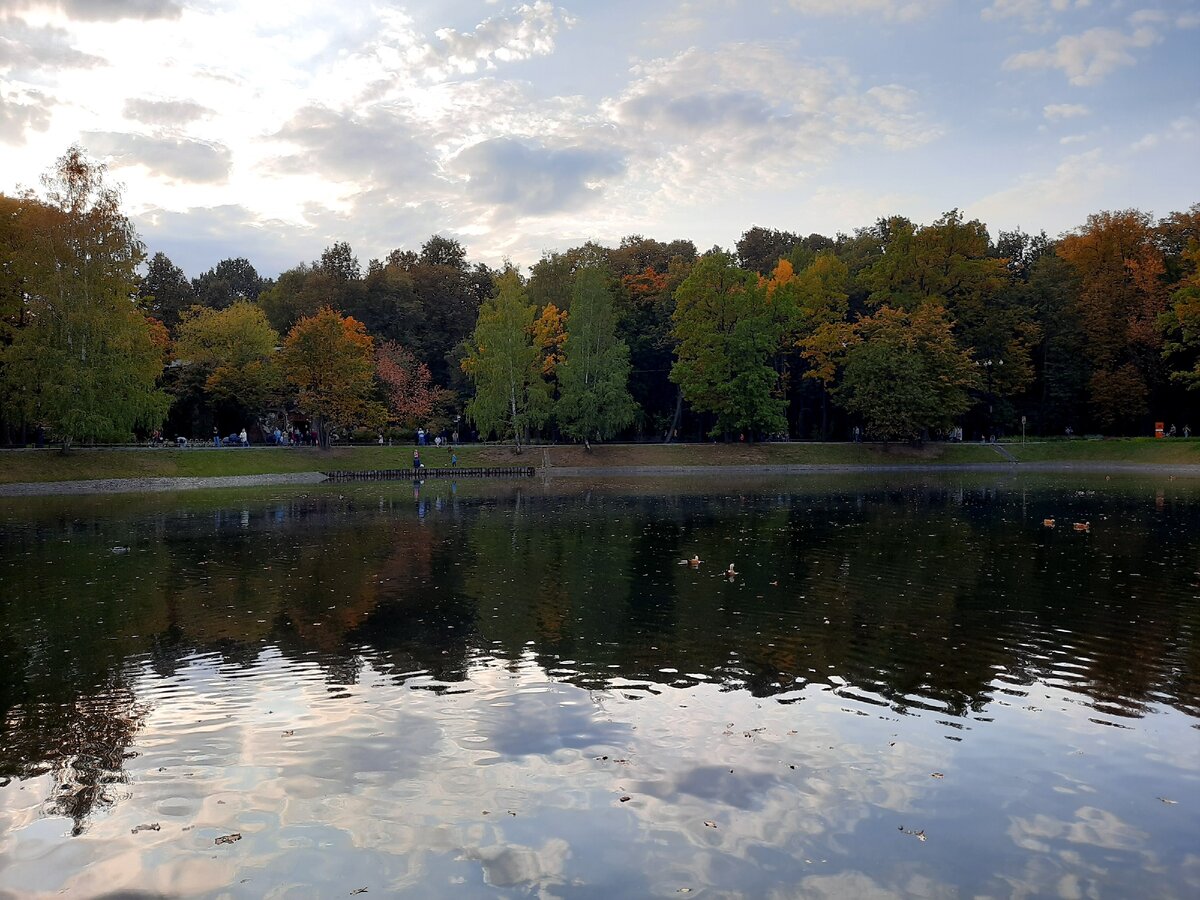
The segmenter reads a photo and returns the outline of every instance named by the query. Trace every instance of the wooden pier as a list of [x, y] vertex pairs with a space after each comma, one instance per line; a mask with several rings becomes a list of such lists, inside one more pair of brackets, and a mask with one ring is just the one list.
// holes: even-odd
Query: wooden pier
[[443, 467], [433, 468], [423, 467], [419, 469], [406, 468], [352, 471], [332, 471], [323, 473], [329, 481], [369, 481], [449, 479], [508, 478], [525, 478], [534, 477], [536, 470], [534, 466], [503, 466], [501, 467]]

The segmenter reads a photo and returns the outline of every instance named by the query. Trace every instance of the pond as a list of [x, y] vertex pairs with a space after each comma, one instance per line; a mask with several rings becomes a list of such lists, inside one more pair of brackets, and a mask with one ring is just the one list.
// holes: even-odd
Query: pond
[[1200, 896], [1200, 482], [1181, 479], [956, 475], [760, 480], [382, 484], [129, 497], [24, 499], [0, 502], [0, 896], [92, 896], [133, 891], [166, 896], [294, 897], [370, 895], [599, 897]]

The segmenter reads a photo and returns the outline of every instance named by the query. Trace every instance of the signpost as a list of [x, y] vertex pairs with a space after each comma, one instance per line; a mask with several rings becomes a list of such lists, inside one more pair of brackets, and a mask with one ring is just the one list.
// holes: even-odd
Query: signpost
[[1027, 417], [1023, 414], [1021, 418], [1022, 432], [1022, 442], [1024, 445], [1026, 438], [1026, 427]]

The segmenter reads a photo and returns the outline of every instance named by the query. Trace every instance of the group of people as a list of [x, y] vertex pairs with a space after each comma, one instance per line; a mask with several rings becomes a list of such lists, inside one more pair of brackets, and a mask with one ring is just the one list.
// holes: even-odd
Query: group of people
[[220, 435], [218, 428], [214, 425], [212, 433], [213, 447], [230, 446], [234, 446], [249, 447], [249, 438], [244, 426], [239, 433], [232, 433], [223, 439]]
[[[456, 429], [451, 435], [445, 436], [442, 434], [433, 435], [432, 440], [434, 445], [439, 447], [445, 444], [457, 444], [459, 440], [459, 434]], [[418, 429], [417, 434], [417, 442], [418, 446], [427, 446], [430, 440], [430, 436], [433, 432], [427, 432], [423, 427]]]

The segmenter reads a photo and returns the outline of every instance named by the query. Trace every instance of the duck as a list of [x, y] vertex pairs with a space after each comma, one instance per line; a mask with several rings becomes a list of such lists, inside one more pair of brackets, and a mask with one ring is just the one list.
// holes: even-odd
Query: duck
[[697, 556], [699, 555], [695, 555], [687, 562], [693, 567], [699, 567], [703, 561]]
[[1045, 518], [1043, 521], [1043, 526], [1047, 528], [1055, 528], [1055, 518]]
[[1090, 532], [1090, 522], [1077, 522], [1072, 526], [1076, 532]]
[[730, 563], [728, 568], [725, 574], [731, 579], [737, 576], [738, 574], [735, 570], [734, 564]]

